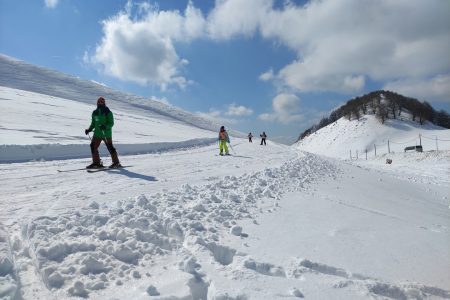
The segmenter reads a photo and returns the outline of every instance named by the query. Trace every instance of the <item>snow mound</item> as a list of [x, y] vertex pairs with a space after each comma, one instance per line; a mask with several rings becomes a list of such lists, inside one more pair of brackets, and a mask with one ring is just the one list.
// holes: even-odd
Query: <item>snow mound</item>
[[8, 234], [2, 224], [0, 224], [0, 299], [15, 299], [16, 295], [18, 291], [18, 284], [15, 277], [14, 263], [12, 255], [11, 247]]

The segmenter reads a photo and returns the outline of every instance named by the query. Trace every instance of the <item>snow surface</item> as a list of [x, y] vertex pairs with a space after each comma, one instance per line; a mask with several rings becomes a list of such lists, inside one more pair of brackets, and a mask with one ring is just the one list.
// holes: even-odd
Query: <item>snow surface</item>
[[[105, 170], [89, 173], [82, 168], [90, 162], [88, 140], [82, 133], [93, 107], [70, 97], [45, 96], [45, 91], [24, 91], [7, 85], [0, 88], [1, 109], [9, 111], [1, 121], [0, 174], [0, 299], [228, 299], [450, 299], [450, 250], [449, 151], [403, 152], [373, 156], [369, 159], [336, 160], [341, 151], [330, 143], [338, 135], [317, 133], [328, 148], [327, 157], [271, 142], [264, 146], [232, 136], [232, 156], [219, 156], [215, 142], [216, 132], [189, 125], [193, 118], [185, 121], [154, 112], [137, 114], [133, 101], [112, 103], [112, 110], [118, 116], [112, 135], [125, 169]], [[344, 132], [351, 122], [338, 128], [347, 140], [355, 140], [359, 131], [382, 137], [384, 128], [371, 123], [370, 117], [355, 130]], [[50, 81], [53, 75], [45, 78], [40, 68], [39, 80]], [[26, 156], [20, 147], [33, 154], [40, 150], [39, 154]], [[106, 164], [111, 160], [104, 151], [102, 157]], [[75, 89], [74, 82], [69, 80], [68, 85], [67, 89]], [[86, 93], [86, 87], [80, 84], [80, 94]], [[394, 127], [398, 135], [403, 130], [400, 125]], [[437, 134], [449, 132], [431, 127]], [[392, 164], [385, 164], [386, 157], [392, 159]], [[59, 147], [66, 147], [64, 152], [55, 151]], [[33, 73], [23, 73], [34, 80]]]

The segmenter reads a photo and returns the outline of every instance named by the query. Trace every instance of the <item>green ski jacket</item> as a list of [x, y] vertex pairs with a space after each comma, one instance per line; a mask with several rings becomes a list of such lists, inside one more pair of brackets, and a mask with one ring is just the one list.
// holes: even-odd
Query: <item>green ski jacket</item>
[[[114, 122], [113, 114], [108, 107], [104, 106], [100, 106], [92, 112], [92, 119], [91, 124], [89, 128], [89, 132], [90, 131], [94, 130], [94, 137], [103, 138], [112, 138], [112, 129]], [[105, 129], [103, 130], [101, 129], [101, 125], [104, 125]]]

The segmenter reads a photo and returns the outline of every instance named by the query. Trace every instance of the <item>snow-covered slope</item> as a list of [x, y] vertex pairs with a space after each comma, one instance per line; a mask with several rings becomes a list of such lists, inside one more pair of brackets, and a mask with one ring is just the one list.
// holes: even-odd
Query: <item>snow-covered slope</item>
[[[40, 67], [0, 54], [0, 86], [8, 87], [16, 89], [34, 92], [59, 98], [66, 99], [93, 105], [98, 97], [102, 96], [106, 98], [109, 106], [115, 110], [126, 110], [131, 114], [146, 117], [155, 117], [159, 119], [164, 117], [172, 122], [177, 122], [208, 130], [216, 131], [222, 124], [217, 124], [191, 113], [161, 102], [138, 96], [117, 91], [94, 82], [81, 79], [55, 71]], [[231, 135], [244, 136], [239, 132], [230, 130]]]
[[[0, 54], [0, 109], [2, 116], [0, 127], [0, 163], [36, 160], [50, 160], [89, 157], [89, 137], [84, 134], [84, 129], [89, 126], [91, 113], [95, 108], [96, 99], [103, 95], [107, 100], [107, 104], [114, 113], [116, 124], [113, 131], [113, 138], [120, 155], [147, 153], [207, 145], [215, 142], [218, 129], [220, 125], [190, 113], [164, 103], [116, 91], [96, 83], [80, 79], [54, 71], [32, 65]], [[229, 129], [231, 136], [243, 136], [242, 133]], [[101, 154], [107, 154], [106, 148], [101, 146]]]
[[404, 152], [404, 148], [408, 146], [422, 145], [424, 151], [438, 150], [450, 150], [450, 130], [429, 123], [422, 125], [416, 122], [409, 121], [409, 116], [404, 115], [402, 119], [390, 119], [386, 120], [385, 124], [381, 124], [373, 115], [365, 115], [359, 120], [348, 120], [344, 117], [333, 123], [313, 133], [295, 144], [297, 149], [336, 158], [350, 159], [350, 150], [353, 159], [355, 159], [357, 154], [359, 159], [364, 158], [367, 150], [368, 158], [375, 157], [375, 147], [377, 156], [391, 152], [399, 153]]
[[[95, 106], [76, 101], [4, 87], [0, 87], [0, 109], [2, 113], [2, 119], [0, 125], [0, 163], [43, 159], [48, 160], [90, 157], [89, 137], [84, 134], [84, 129], [89, 127], [91, 120], [91, 114]], [[152, 113], [142, 115], [136, 115], [123, 106], [120, 110], [110, 106], [113, 111], [116, 125], [113, 130], [113, 138], [117, 148], [121, 155], [156, 152], [173, 149], [205, 145], [215, 143], [217, 133], [192, 126], [188, 123], [179, 121]], [[101, 146], [102, 155], [107, 153], [106, 148]]]

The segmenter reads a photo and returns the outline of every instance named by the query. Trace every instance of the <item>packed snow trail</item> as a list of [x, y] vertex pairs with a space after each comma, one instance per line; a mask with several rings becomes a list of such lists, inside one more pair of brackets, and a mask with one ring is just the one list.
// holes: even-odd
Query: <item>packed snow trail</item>
[[[448, 248], [449, 213], [444, 191], [448, 184], [433, 189], [425, 184], [412, 185], [411, 181], [397, 180], [386, 185], [385, 181], [393, 179], [389, 175], [304, 153], [297, 153], [284, 146], [261, 147], [243, 142], [235, 145], [239, 156], [215, 157], [217, 147], [210, 146], [191, 150], [130, 157], [131, 170], [93, 174], [69, 172], [62, 176], [56, 172], [59, 164], [83, 164], [85, 161], [39, 162], [10, 165], [12, 173], [2, 172], [3, 179], [14, 185], [7, 193], [12, 199], [29, 199], [30, 203], [20, 201], [3, 206], [10, 211], [2, 214], [2, 220], [8, 222], [15, 262], [14, 269], [20, 283], [15, 285], [25, 299], [63, 299], [73, 296], [95, 299], [147, 299], [151, 296], [160, 296], [154, 299], [284, 299], [288, 297], [343, 299], [391, 298], [395, 299], [450, 298], [449, 287], [445, 285], [449, 263], [445, 254]], [[391, 268], [405, 251], [411, 251], [395, 270], [383, 271], [384, 267]], [[36, 191], [20, 190], [30, 182]], [[419, 238], [416, 244], [402, 244], [415, 237]], [[388, 243], [390, 247], [374, 246], [382, 242]], [[27, 168], [12, 168], [25, 164]], [[434, 257], [428, 257], [432, 249]], [[434, 277], [426, 279], [434, 271]]]
[[[243, 140], [236, 140], [235, 145], [237, 155], [230, 157], [216, 157], [219, 148], [215, 145], [184, 150], [164, 152], [153, 154], [120, 157], [122, 163], [133, 167], [100, 174], [89, 174], [83, 170], [61, 173], [56, 170], [81, 169], [90, 163], [90, 159], [6, 164], [0, 164], [0, 180], [2, 184], [3, 199], [0, 203], [0, 222], [8, 225], [44, 215], [53, 215], [68, 209], [76, 209], [87, 205], [94, 200], [101, 204], [105, 202], [110, 203], [116, 200], [143, 193], [155, 192], [178, 187], [185, 183], [194, 184], [216, 180], [227, 175], [237, 176], [247, 172], [259, 170], [269, 166], [276, 166], [297, 155], [286, 146], [273, 144], [269, 147], [263, 148], [258, 145], [250, 144]], [[103, 157], [105, 166], [109, 164], [109, 157]], [[90, 148], [87, 143], [85, 147]]]
[[[331, 164], [320, 163], [316, 157], [309, 155], [298, 159], [288, 161], [277, 168], [269, 168], [250, 174], [244, 174], [239, 177], [227, 176], [223, 179], [206, 185], [193, 186], [186, 184], [177, 190], [157, 193], [147, 197], [142, 195], [134, 199], [119, 200], [115, 205], [101, 206], [93, 201], [89, 206], [75, 212], [68, 212], [55, 217], [40, 217], [35, 219], [23, 230], [30, 248], [29, 252], [43, 280], [47, 287], [57, 289], [55, 295], [67, 295], [84, 296], [112, 285], [121, 285], [123, 282], [141, 278], [145, 267], [151, 265], [154, 257], [167, 256], [174, 251], [195, 257], [197, 252], [206, 252], [220, 265], [226, 266], [232, 263], [236, 251], [220, 244], [220, 236], [228, 227], [238, 236], [246, 236], [233, 226], [237, 220], [244, 218], [253, 218], [260, 200], [278, 201], [287, 187], [293, 190], [303, 189], [307, 184], [329, 176], [335, 176], [337, 171]], [[196, 267], [182, 266], [182, 271], [190, 273], [195, 279]], [[205, 296], [210, 284], [203, 280]], [[220, 287], [220, 279], [215, 285], [216, 289]], [[165, 291], [164, 286], [159, 286], [160, 292]]]

